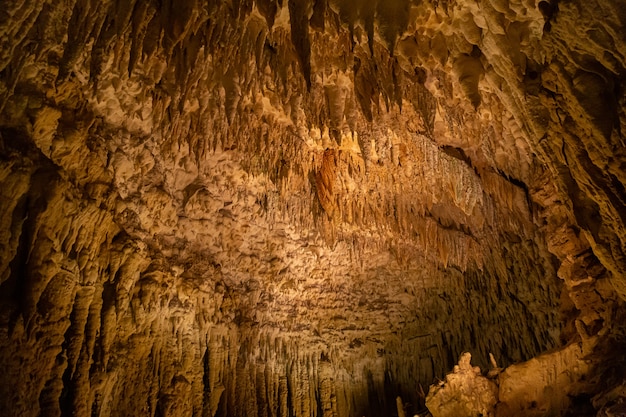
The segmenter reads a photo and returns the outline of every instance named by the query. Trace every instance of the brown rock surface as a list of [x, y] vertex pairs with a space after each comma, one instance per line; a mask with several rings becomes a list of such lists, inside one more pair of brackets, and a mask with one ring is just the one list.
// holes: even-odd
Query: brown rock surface
[[[626, 166], [625, 127], [626, 3], [601, 0], [431, 0], [413, 1], [281, 0], [175, 1], [3, 0], [0, 12], [0, 408], [8, 416], [331, 416], [375, 416], [396, 414], [399, 395], [408, 416], [423, 411], [422, 387], [445, 375], [463, 351], [471, 351], [475, 363], [485, 369], [491, 352], [506, 369], [498, 378], [500, 402], [494, 410], [546, 410], [563, 415], [574, 409], [615, 416], [623, 406], [626, 278]], [[533, 377], [572, 395], [556, 399], [534, 386]]]
[[481, 375], [480, 367], [471, 367], [471, 354], [466, 352], [461, 357], [458, 365], [454, 367], [454, 371], [447, 375], [445, 382], [441, 382], [438, 386], [432, 386], [426, 401], [426, 405], [431, 411], [434, 417], [453, 416], [472, 416], [476, 417], [493, 415], [492, 411], [498, 401], [498, 387], [495, 382]]

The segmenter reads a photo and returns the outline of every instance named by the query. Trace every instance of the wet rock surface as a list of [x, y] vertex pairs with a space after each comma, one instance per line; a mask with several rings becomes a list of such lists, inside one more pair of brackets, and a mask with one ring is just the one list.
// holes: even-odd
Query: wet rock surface
[[[67, 1], [63, 3], [7, 0], [0, 11], [0, 369], [0, 407], [9, 415], [379, 416], [397, 414], [397, 396], [403, 398], [407, 416], [424, 411], [424, 388], [453, 368], [462, 352], [471, 350], [474, 363], [486, 370], [491, 352], [506, 369], [499, 378], [499, 411], [548, 410], [562, 414], [581, 403], [600, 415], [616, 415], [623, 403], [626, 210], [623, 82], [625, 74], [624, 4], [601, 1], [301, 1]], [[524, 382], [541, 370], [556, 369], [572, 378], [541, 381], [573, 395], [558, 400]]]

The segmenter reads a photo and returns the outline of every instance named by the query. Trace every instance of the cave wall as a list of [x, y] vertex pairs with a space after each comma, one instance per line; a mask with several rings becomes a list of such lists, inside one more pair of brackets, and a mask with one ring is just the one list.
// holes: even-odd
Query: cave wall
[[419, 412], [427, 385], [453, 367], [462, 351], [471, 350], [476, 363], [486, 367], [491, 352], [503, 366], [529, 359], [549, 349], [581, 342], [600, 365], [615, 357], [623, 332], [625, 212], [624, 118], [624, 8], [618, 2], [452, 1], [376, 2], [320, 1], [132, 2], [78, 0], [61, 2], [8, 1], [0, 18], [0, 203], [3, 215], [0, 237], [0, 407], [12, 415], [186, 415], [229, 416], [390, 415], [399, 394]]

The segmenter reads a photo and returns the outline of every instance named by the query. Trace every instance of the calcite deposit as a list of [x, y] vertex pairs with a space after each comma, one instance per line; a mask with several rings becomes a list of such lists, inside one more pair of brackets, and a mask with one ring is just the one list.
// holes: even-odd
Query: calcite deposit
[[[3, 0], [0, 7], [0, 411], [7, 416], [74, 416], [347, 417], [425, 414], [427, 388], [452, 370], [463, 352], [471, 352], [474, 369], [465, 355], [459, 368], [468, 378], [458, 380], [456, 398], [471, 398], [476, 377], [491, 393], [480, 412], [497, 415], [619, 415], [626, 402], [626, 148], [625, 144], [626, 4], [623, 0], [78, 0]], [[427, 401], [433, 415], [444, 415], [447, 404]], [[504, 369], [486, 378], [491, 356]], [[470, 400], [456, 410], [476, 410]]]
[[[467, 352], [462, 355], [458, 365], [454, 367], [454, 372], [447, 375], [445, 382], [441, 382], [438, 386], [432, 386], [426, 402], [427, 407], [432, 411], [434, 417], [445, 416], [471, 416], [475, 417], [492, 415], [498, 400], [498, 387], [495, 382], [482, 375], [479, 367], [471, 367], [471, 354]], [[515, 389], [516, 393], [518, 389], [517, 383]]]

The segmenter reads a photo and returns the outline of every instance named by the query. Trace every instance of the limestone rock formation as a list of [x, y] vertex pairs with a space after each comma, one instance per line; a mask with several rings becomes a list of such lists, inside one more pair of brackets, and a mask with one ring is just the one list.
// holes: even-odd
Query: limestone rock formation
[[466, 352], [461, 357], [453, 372], [446, 377], [445, 383], [432, 387], [426, 400], [426, 405], [432, 412], [433, 417], [456, 416], [471, 416], [475, 417], [484, 416], [493, 416], [498, 397], [498, 388], [496, 383], [481, 375], [480, 367], [471, 367], [471, 354]]
[[[515, 412], [533, 408], [565, 414], [576, 408], [605, 416], [618, 414], [624, 405], [626, 294], [626, 166], [625, 127], [626, 5], [623, 0], [184, 0], [38, 0], [3, 0], [0, 12], [0, 409], [8, 416], [377, 416], [398, 414], [396, 398], [401, 397], [407, 416], [424, 412], [423, 388], [453, 368], [461, 352], [471, 351], [475, 364], [486, 370], [491, 352], [504, 367], [498, 390]], [[551, 375], [543, 382], [572, 394], [553, 402], [545, 392], [522, 382], [542, 369], [568, 370], [569, 365], [579, 367], [564, 380]]]
[[528, 361], [510, 366], [503, 371], [499, 368], [492, 369], [487, 375], [483, 375], [480, 368], [471, 366], [471, 353], [464, 353], [452, 372], [446, 376], [445, 381], [432, 386], [425, 402], [434, 417], [491, 416], [499, 416], [503, 417], [561, 415], [566, 410], [577, 415], [593, 415], [587, 407], [591, 404], [580, 403], [598, 381], [586, 381], [585, 376], [592, 374], [592, 362], [578, 344], [571, 344], [565, 348], [542, 354]]

